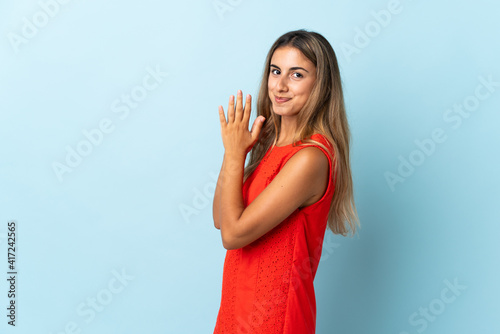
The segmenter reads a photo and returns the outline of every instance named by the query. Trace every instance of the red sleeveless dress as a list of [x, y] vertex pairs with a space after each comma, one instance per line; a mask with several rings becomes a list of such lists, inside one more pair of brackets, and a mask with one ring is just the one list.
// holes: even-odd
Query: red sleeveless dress
[[[327, 225], [327, 219], [333, 194], [336, 178], [329, 177], [327, 189], [321, 199], [309, 206], [296, 210], [280, 224], [252, 243], [239, 249], [227, 250], [223, 270], [221, 302], [216, 322], [214, 333], [237, 334], [243, 333], [254, 334], [315, 334], [316, 318], [316, 302], [313, 282], [321, 255], [323, 241]], [[243, 185], [243, 199], [246, 208], [274, 178], [289, 159], [304, 146], [300, 147], [290, 145], [270, 148], [255, 171], [250, 175]], [[313, 134], [311, 138], [325, 145], [333, 155], [333, 150], [327, 139], [322, 134]], [[307, 145], [319, 147], [329, 158], [329, 172], [334, 164], [324, 149], [314, 144]]]

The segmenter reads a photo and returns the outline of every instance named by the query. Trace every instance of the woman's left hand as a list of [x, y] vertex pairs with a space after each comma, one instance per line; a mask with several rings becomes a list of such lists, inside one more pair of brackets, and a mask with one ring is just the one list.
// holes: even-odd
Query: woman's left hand
[[224, 111], [222, 106], [219, 106], [219, 114], [221, 126], [221, 133], [224, 147], [226, 152], [233, 154], [244, 154], [244, 157], [249, 152], [257, 141], [265, 119], [263, 116], [257, 117], [253, 123], [251, 131], [248, 130], [251, 107], [251, 95], [247, 95], [245, 106], [243, 109], [242, 96], [242, 92], [240, 89], [237, 94], [236, 111], [234, 105], [234, 96], [231, 95], [228, 108], [228, 120], [226, 121]]

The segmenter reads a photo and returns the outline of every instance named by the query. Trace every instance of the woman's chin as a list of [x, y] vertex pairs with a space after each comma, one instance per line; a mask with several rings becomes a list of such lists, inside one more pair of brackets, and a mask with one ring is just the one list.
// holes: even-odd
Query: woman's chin
[[289, 108], [287, 107], [273, 104], [272, 109], [274, 112], [280, 115], [281, 115], [286, 112]]

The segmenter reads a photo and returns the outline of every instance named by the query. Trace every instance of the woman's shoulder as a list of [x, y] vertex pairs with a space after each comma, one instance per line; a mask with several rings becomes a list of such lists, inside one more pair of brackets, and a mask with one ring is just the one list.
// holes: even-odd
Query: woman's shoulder
[[[329, 155], [328, 150], [331, 154], [331, 146], [326, 136], [320, 133], [314, 133], [308, 137], [304, 140], [299, 141], [299, 145], [295, 146], [295, 149], [290, 152], [292, 156], [296, 156], [294, 160], [305, 159], [303, 160], [313, 161], [313, 163], [322, 163], [326, 162], [327, 167], [329, 162], [325, 160], [325, 156]], [[320, 146], [323, 145], [324, 147]]]
[[315, 133], [311, 135], [310, 138], [311, 139], [320, 143], [324, 145], [331, 150], [332, 146], [329, 140], [324, 134], [319, 133]]
[[312, 140], [313, 139], [318, 140], [323, 142], [326, 141], [327, 141], [326, 136], [320, 133], [315, 133], [310, 136]]

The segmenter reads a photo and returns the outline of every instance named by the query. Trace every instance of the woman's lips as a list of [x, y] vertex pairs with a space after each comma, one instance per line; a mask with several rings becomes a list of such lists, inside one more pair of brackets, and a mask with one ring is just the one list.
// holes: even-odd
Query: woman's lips
[[275, 101], [278, 103], [284, 103], [290, 100], [290, 98], [281, 98], [275, 97]]

